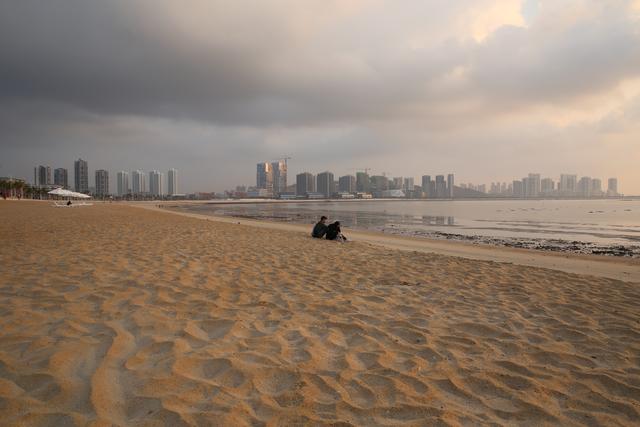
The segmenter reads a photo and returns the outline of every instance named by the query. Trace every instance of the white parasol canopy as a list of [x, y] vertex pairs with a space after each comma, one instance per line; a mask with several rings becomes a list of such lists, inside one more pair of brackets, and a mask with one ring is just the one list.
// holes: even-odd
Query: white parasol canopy
[[47, 193], [49, 194], [64, 197], [76, 198], [87, 199], [91, 197], [89, 195], [83, 194], [60, 188], [57, 188]]

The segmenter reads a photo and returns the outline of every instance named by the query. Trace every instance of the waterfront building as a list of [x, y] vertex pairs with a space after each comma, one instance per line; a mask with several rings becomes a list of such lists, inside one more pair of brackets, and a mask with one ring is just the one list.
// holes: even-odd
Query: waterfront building
[[141, 170], [134, 170], [131, 174], [131, 191], [133, 195], [138, 195], [146, 193], [146, 177], [145, 173]]
[[357, 192], [368, 193], [370, 192], [370, 179], [368, 173], [364, 172], [357, 172], [356, 175], [356, 190]]
[[356, 193], [356, 177], [352, 175], [346, 175], [339, 178], [339, 182], [338, 186], [339, 192], [344, 193]]
[[412, 177], [406, 177], [405, 179], [404, 177], [403, 189], [406, 191], [404, 192], [408, 191], [413, 192], [415, 184], [414, 183], [414, 178]]
[[170, 197], [171, 196], [178, 194], [178, 171], [174, 168], [172, 168], [168, 170], [167, 177], [167, 193]]
[[279, 160], [271, 163], [272, 178], [272, 187], [274, 195], [278, 195], [282, 193], [286, 192], [287, 184], [287, 164], [285, 160]]
[[545, 178], [541, 180], [541, 191], [542, 195], [546, 196], [550, 196], [554, 193], [555, 189], [555, 184], [552, 178]]
[[530, 173], [529, 174], [526, 180], [527, 181], [523, 180], [524, 184], [525, 198], [536, 198], [540, 196], [541, 188], [541, 181], [540, 174]]
[[89, 193], [88, 170], [88, 163], [80, 158], [74, 162], [74, 177], [75, 191], [82, 193]]
[[454, 174], [448, 174], [447, 179], [447, 196], [452, 199], [454, 198]]
[[334, 181], [334, 177], [333, 173], [327, 171], [318, 174], [316, 180], [317, 184], [316, 188], [318, 193], [322, 194], [326, 198], [330, 198], [335, 192]]
[[602, 188], [602, 180], [597, 178], [593, 178], [592, 181], [592, 186], [591, 193], [592, 197], [600, 197], [604, 194]]
[[523, 198], [524, 196], [524, 184], [522, 180], [514, 180], [512, 184], [513, 191], [513, 197], [519, 198]]
[[163, 173], [156, 170], [149, 171], [149, 194], [156, 196], [164, 196], [163, 179], [164, 178]]
[[403, 184], [404, 182], [403, 177], [394, 177], [391, 183], [390, 188], [391, 189], [401, 189], [403, 188]]
[[121, 171], [117, 172], [117, 195], [120, 196], [126, 196], [129, 192], [129, 173], [125, 171]]
[[304, 172], [296, 175], [296, 196], [306, 196], [310, 193], [315, 193], [316, 189], [315, 183], [315, 179], [314, 175], [308, 172]]
[[575, 196], [577, 188], [577, 175], [561, 174], [559, 183], [558, 188], [558, 192], [560, 196], [571, 197]]
[[40, 165], [34, 169], [34, 184], [40, 186], [52, 185], [51, 167], [45, 166]]
[[95, 193], [97, 197], [104, 197], [109, 196], [109, 175], [107, 170], [100, 169], [95, 171]]
[[261, 189], [265, 189], [273, 195], [273, 171], [271, 163], [263, 162], [257, 164], [256, 188]]
[[435, 197], [438, 198], [446, 198], [446, 183], [444, 175], [437, 175], [435, 181]]
[[423, 175], [422, 178], [421, 182], [422, 186], [422, 190], [426, 198], [432, 198], [433, 194], [431, 192], [431, 183], [432, 183], [430, 175]]
[[56, 168], [54, 171], [54, 185], [56, 185], [60, 186], [64, 188], [68, 188], [68, 172], [66, 168]]
[[590, 177], [582, 177], [578, 183], [578, 195], [582, 197], [587, 198], [591, 197], [592, 185], [592, 181]]
[[610, 196], [617, 196], [618, 194], [618, 182], [617, 178], [609, 178], [608, 181], [608, 186], [607, 195]]
[[371, 188], [371, 192], [375, 194], [380, 195], [380, 193], [384, 191], [389, 190], [389, 181], [387, 177], [382, 175], [375, 175], [370, 177]]

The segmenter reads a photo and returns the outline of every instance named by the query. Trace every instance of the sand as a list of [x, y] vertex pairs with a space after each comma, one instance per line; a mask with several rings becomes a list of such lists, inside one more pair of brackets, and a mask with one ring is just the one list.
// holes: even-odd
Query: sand
[[73, 209], [51, 208], [48, 203], [0, 201], [0, 425], [146, 425], [150, 426], [403, 425], [638, 425], [640, 421], [640, 284], [601, 276], [588, 276], [529, 266], [392, 249], [357, 241], [346, 244], [313, 240], [303, 232], [208, 221], [110, 203]]

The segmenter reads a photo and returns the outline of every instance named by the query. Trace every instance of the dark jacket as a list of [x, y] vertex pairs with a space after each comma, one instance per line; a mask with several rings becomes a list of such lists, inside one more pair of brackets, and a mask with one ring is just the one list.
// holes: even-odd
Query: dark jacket
[[318, 222], [314, 227], [312, 233], [312, 237], [316, 238], [320, 238], [324, 237], [327, 231], [328, 226], [322, 223], [323, 222]]
[[334, 222], [327, 227], [326, 234], [326, 239], [330, 240], [334, 240], [340, 235], [341, 231], [340, 226], [335, 224]]

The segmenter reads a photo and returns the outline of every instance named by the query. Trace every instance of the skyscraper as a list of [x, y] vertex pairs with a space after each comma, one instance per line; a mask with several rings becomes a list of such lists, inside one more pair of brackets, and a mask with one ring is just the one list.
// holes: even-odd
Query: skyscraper
[[311, 192], [315, 192], [315, 177], [311, 173], [306, 172], [296, 175], [296, 195], [301, 196], [305, 196]]
[[524, 183], [525, 197], [530, 198], [535, 198], [539, 197], [541, 189], [541, 181], [540, 174], [530, 173]]
[[355, 176], [350, 175], [346, 175], [339, 178], [339, 192], [350, 193], [356, 192], [356, 180]]
[[422, 176], [422, 183], [421, 181], [422, 186], [422, 190], [426, 198], [432, 198], [433, 196], [431, 193], [431, 179], [430, 175], [426, 175]]
[[317, 182], [317, 192], [321, 193], [327, 198], [331, 197], [332, 194], [335, 193], [334, 182], [334, 177], [333, 173], [327, 171], [318, 174], [316, 182]]
[[156, 196], [164, 196], [163, 179], [164, 177], [162, 173], [156, 170], [149, 171], [149, 194]]
[[43, 166], [41, 165], [37, 167], [36, 181], [36, 185], [44, 186], [52, 184], [51, 167], [47, 166]]
[[555, 184], [552, 178], [545, 178], [541, 180], [541, 191], [542, 195], [547, 196], [548, 196], [552, 195], [555, 189]]
[[446, 183], [444, 175], [437, 175], [435, 179], [435, 197], [438, 198], [446, 198], [447, 194], [446, 187]]
[[578, 192], [579, 196], [586, 198], [587, 198], [591, 197], [592, 185], [592, 181], [590, 177], [582, 177], [578, 183]]
[[412, 177], [406, 177], [408, 178], [404, 178], [404, 180], [403, 189], [406, 191], [410, 191], [410, 192], [414, 191], [415, 184], [414, 183], [414, 178]]
[[394, 177], [391, 182], [390, 186], [391, 188], [390, 189], [402, 190], [404, 181], [403, 177]]
[[168, 170], [167, 177], [167, 191], [168, 195], [172, 196], [173, 195], [178, 194], [178, 171], [174, 168]]
[[513, 197], [519, 198], [523, 198], [524, 196], [524, 184], [522, 180], [514, 180], [512, 184], [512, 189]]
[[89, 189], [88, 176], [88, 164], [86, 160], [79, 159], [74, 162], [74, 177], [75, 191], [82, 193], [88, 193]]
[[100, 169], [95, 171], [95, 182], [96, 188], [95, 192], [97, 197], [105, 197], [109, 195], [109, 178], [108, 171]]
[[132, 194], [137, 195], [142, 194], [146, 192], [146, 176], [142, 170], [134, 170], [131, 174], [131, 186]]
[[117, 195], [120, 196], [124, 196], [128, 194], [129, 192], [129, 173], [125, 171], [119, 171], [117, 174]]
[[453, 199], [454, 197], [454, 174], [448, 174], [447, 179], [447, 194], [449, 198]]
[[370, 192], [370, 179], [368, 173], [364, 172], [357, 172], [356, 175], [356, 191], [359, 192], [363, 192], [367, 193]]
[[67, 169], [63, 168], [56, 168], [54, 171], [54, 184], [60, 186], [64, 188], [68, 188], [68, 173]]
[[561, 174], [559, 183], [558, 188], [558, 192], [560, 196], [571, 197], [575, 196], [576, 192], [577, 182], [577, 175]]
[[257, 163], [256, 187], [259, 189], [266, 189], [269, 195], [273, 195], [273, 171], [272, 164], [267, 162]]
[[602, 180], [597, 178], [593, 178], [595, 179], [592, 179], [592, 196], [597, 196], [599, 197], [603, 195], [602, 186]]
[[278, 195], [286, 191], [287, 183], [287, 163], [283, 160], [271, 163], [273, 190], [274, 195]]
[[609, 178], [608, 181], [608, 186], [607, 195], [610, 196], [617, 196], [618, 194], [618, 182], [617, 178]]

